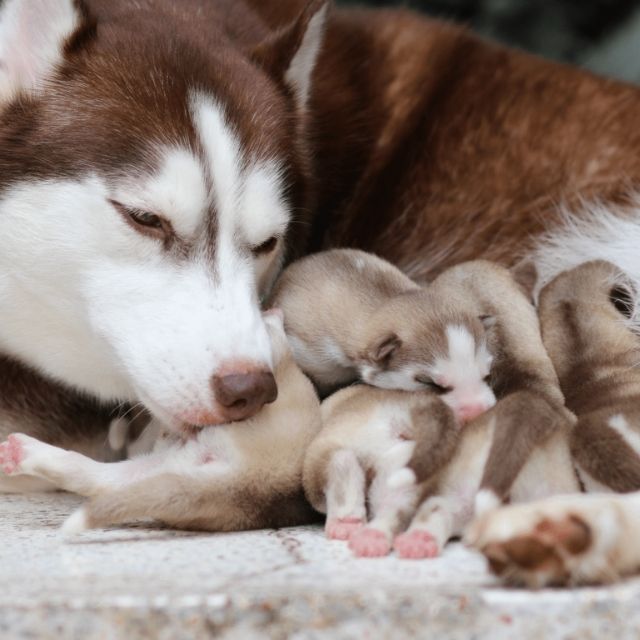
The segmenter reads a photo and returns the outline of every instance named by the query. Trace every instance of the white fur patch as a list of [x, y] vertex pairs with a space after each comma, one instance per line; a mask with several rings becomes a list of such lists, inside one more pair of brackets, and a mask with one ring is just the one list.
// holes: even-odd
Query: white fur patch
[[62, 60], [62, 49], [67, 38], [78, 28], [80, 19], [73, 0], [5, 0], [0, 11], [0, 101], [7, 102], [21, 91], [37, 91], [45, 80], [51, 75]]
[[443, 400], [452, 408], [457, 415], [464, 418], [476, 415], [491, 408], [496, 402], [493, 392], [484, 379], [490, 372], [492, 357], [484, 344], [477, 346], [473, 336], [465, 326], [449, 325], [446, 329], [448, 345], [448, 357], [436, 360], [432, 369], [432, 375], [436, 383], [452, 390], [442, 396]]
[[204, 168], [196, 157], [189, 150], [178, 148], [159, 148], [153, 153], [161, 158], [159, 171], [148, 179], [132, 178], [129, 183], [115, 191], [114, 199], [125, 205], [162, 216], [170, 221], [177, 234], [183, 238], [191, 240], [202, 226], [209, 200]]
[[[559, 273], [573, 268], [584, 262], [601, 259], [613, 263], [629, 276], [640, 291], [640, 253], [637, 248], [640, 244], [640, 196], [636, 196], [634, 206], [627, 208], [597, 202], [585, 205], [579, 216], [564, 210], [562, 217], [562, 223], [558, 228], [541, 239], [533, 256], [538, 272], [535, 295]], [[636, 311], [633, 319], [638, 320]]]

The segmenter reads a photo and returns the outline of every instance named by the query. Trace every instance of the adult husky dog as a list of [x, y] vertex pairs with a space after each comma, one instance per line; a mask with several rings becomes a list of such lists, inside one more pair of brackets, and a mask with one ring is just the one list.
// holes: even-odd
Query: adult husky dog
[[[597, 198], [606, 204], [598, 216], [584, 214], [537, 256], [542, 283], [561, 268], [591, 257], [608, 259], [639, 279], [640, 219], [634, 209], [615, 211], [640, 176], [640, 90], [486, 43], [461, 30], [403, 11], [336, 10], [319, 0], [3, 0], [0, 9], [0, 437], [17, 430], [100, 457], [104, 431], [117, 405], [141, 403], [174, 430], [250, 417], [276, 396], [270, 347], [258, 305], [288, 257], [326, 246], [352, 245], [377, 252], [420, 280], [457, 261], [480, 256], [511, 264], [532, 248], [531, 238], [558, 225], [558, 204]], [[2, 490], [21, 488], [14, 480], [0, 478]]]

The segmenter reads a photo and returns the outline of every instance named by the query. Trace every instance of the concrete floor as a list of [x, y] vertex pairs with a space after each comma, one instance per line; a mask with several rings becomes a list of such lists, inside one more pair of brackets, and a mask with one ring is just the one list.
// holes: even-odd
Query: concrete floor
[[76, 638], [84, 640], [119, 638], [197, 639], [215, 636], [223, 638], [405, 638], [565, 638], [640, 638], [640, 579], [609, 587], [562, 591], [527, 592], [501, 589], [485, 571], [484, 560], [454, 543], [440, 560], [404, 561], [394, 559], [354, 560], [343, 543], [327, 541], [318, 527], [226, 534], [195, 534], [137, 527], [84, 534], [70, 542], [63, 539], [57, 528], [79, 502], [74, 496], [56, 495], [0, 496], [0, 638]]

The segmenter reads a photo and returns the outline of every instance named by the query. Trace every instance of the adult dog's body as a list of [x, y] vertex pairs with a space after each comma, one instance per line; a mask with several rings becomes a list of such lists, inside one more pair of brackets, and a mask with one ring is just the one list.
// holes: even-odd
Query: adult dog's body
[[[530, 249], [537, 233], [558, 227], [558, 205], [596, 198], [616, 206], [640, 178], [640, 90], [484, 42], [462, 30], [403, 11], [336, 10], [319, 0], [149, 0], [5, 0], [0, 8], [0, 399], [0, 436], [17, 430], [97, 455], [115, 405], [140, 402], [174, 429], [247, 417], [275, 396], [271, 356], [258, 305], [286, 257], [329, 246], [354, 246], [380, 253], [418, 280], [460, 260], [484, 256], [511, 265]], [[574, 227], [540, 258], [541, 275], [586, 258], [607, 258], [639, 279], [640, 216], [626, 215], [624, 225]], [[0, 489], [17, 487], [0, 478]]]

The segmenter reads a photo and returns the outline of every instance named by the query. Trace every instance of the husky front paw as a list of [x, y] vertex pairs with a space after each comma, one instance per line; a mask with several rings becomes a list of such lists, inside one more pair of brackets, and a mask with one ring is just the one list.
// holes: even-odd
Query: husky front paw
[[415, 559], [432, 558], [436, 557], [441, 553], [437, 542], [433, 536], [427, 531], [415, 530], [406, 532], [397, 536], [394, 542], [394, 549], [398, 557], [406, 559]]
[[625, 545], [637, 546], [633, 540], [624, 541], [632, 532], [627, 531], [630, 522], [622, 516], [626, 497], [609, 495], [597, 496], [585, 496], [575, 495], [549, 499], [533, 503], [502, 508], [485, 515], [472, 524], [466, 536], [466, 542], [486, 555], [491, 571], [507, 582], [537, 588], [549, 585], [559, 586], [613, 581], [619, 574], [637, 568], [637, 559], [625, 559]]
[[21, 464], [24, 457], [24, 449], [22, 445], [21, 436], [17, 434], [11, 434], [6, 441], [0, 444], [0, 466], [6, 475], [13, 475], [21, 473]]
[[385, 533], [377, 529], [366, 527], [358, 530], [352, 534], [349, 540], [349, 547], [357, 557], [380, 557], [388, 555], [391, 549], [391, 545], [389, 540]]

